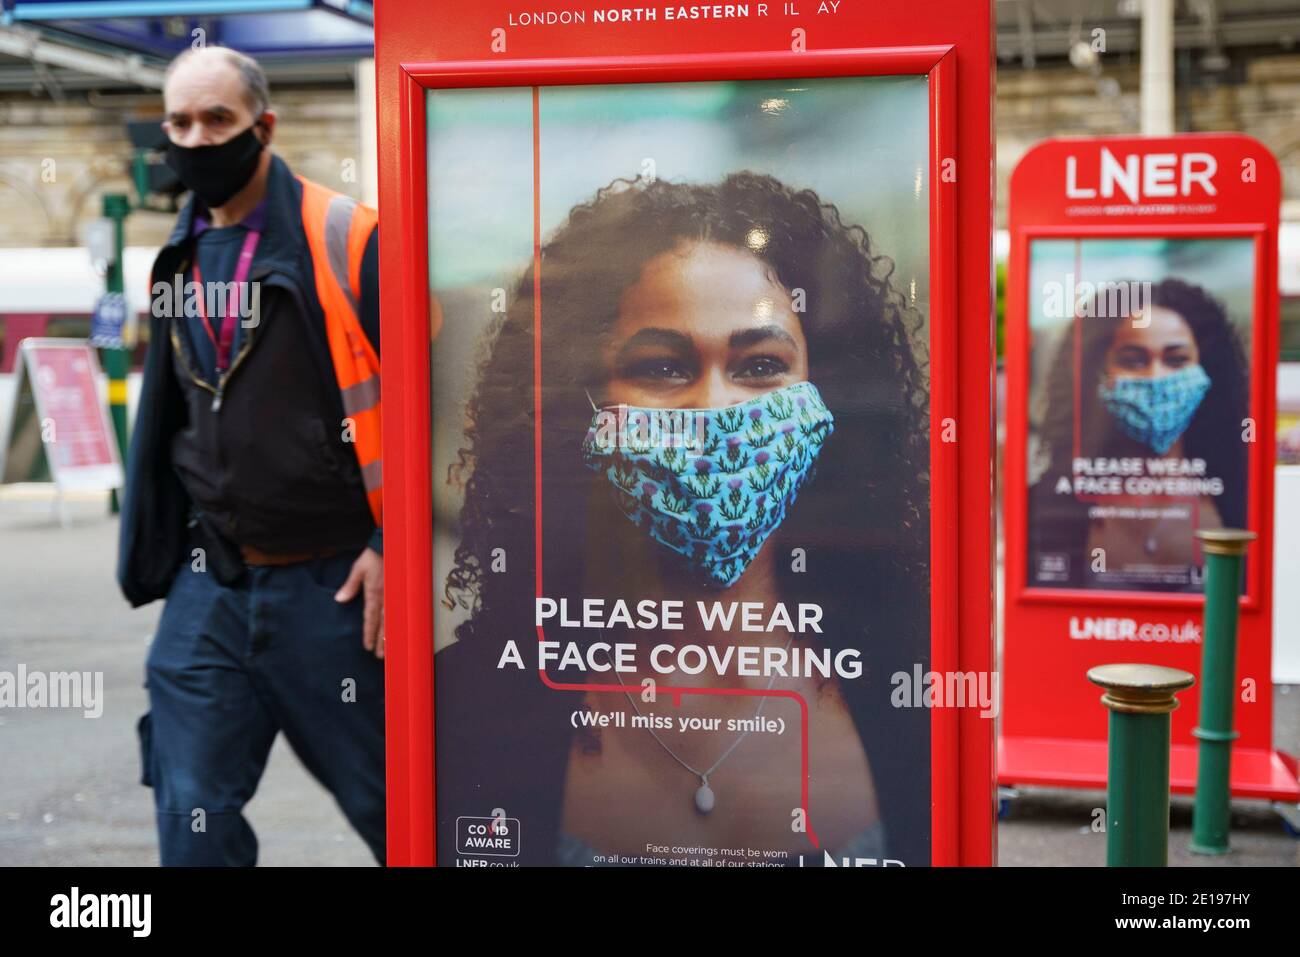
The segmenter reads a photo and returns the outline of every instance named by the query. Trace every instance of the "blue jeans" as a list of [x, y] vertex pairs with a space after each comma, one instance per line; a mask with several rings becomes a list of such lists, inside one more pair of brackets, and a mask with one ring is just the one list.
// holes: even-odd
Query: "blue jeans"
[[195, 571], [187, 561], [172, 586], [147, 659], [146, 676], [150, 710], [139, 722], [144, 784], [153, 787], [162, 865], [255, 865], [258, 842], [242, 811], [255, 792], [277, 731], [283, 731], [299, 759], [329, 792], [380, 863], [385, 863], [384, 664], [362, 646], [363, 597], [342, 605], [333, 600], [359, 552], [351, 551], [287, 566], [251, 566], [238, 586], [221, 586], [210, 572]]

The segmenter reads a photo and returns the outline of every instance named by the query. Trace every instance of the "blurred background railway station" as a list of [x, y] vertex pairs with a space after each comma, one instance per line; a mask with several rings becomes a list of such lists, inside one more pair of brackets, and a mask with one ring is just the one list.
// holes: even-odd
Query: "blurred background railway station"
[[[147, 339], [146, 295], [150, 265], [173, 225], [180, 186], [162, 161], [161, 90], [166, 62], [196, 43], [229, 45], [257, 57], [267, 72], [279, 121], [274, 147], [296, 172], [373, 205], [377, 202], [372, 3], [361, 0], [0, 0], [0, 438], [14, 413], [18, 343], [28, 337], [88, 338], [108, 269], [101, 246], [106, 196], [129, 196], [121, 269], [128, 314], [127, 420], [133, 412]], [[996, 0], [996, 235], [1001, 349], [1008, 177], [1026, 151], [1047, 137], [1237, 131], [1258, 139], [1278, 158], [1283, 180], [1278, 276], [1280, 297], [1274, 640], [1275, 743], [1291, 751], [1300, 747], [1300, 502], [1300, 0]], [[56, 496], [48, 482], [8, 470], [0, 487], [0, 665], [103, 670], [108, 704], [98, 723], [56, 713], [0, 712], [0, 864], [153, 864], [157, 861], [151, 793], [139, 785], [133, 721], [145, 708], [140, 665], [161, 606], [129, 611], [112, 578], [117, 526], [104, 492]], [[276, 745], [262, 792], [249, 808], [268, 864], [368, 864], [369, 854], [283, 742]], [[1091, 826], [1104, 794], [1027, 789], [1009, 798], [1000, 829], [1001, 864], [1101, 865], [1106, 841]], [[1171, 864], [1300, 864], [1300, 845], [1264, 801], [1234, 803], [1234, 856], [1192, 859], [1171, 836]], [[1174, 798], [1174, 835], [1190, 826], [1190, 800]]]

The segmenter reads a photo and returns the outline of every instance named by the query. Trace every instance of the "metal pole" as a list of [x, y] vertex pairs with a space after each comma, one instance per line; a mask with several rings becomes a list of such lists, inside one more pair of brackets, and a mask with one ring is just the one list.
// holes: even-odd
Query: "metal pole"
[[1199, 723], [1192, 733], [1199, 740], [1196, 790], [1190, 851], [1200, 854], [1219, 855], [1229, 852], [1230, 808], [1230, 771], [1232, 743], [1239, 734], [1232, 729], [1236, 690], [1236, 648], [1243, 559], [1249, 542], [1257, 537], [1254, 532], [1232, 529], [1196, 531], [1206, 559], [1205, 597]]
[[1087, 678], [1107, 691], [1100, 700], [1110, 710], [1107, 791], [1107, 866], [1167, 866], [1170, 778], [1170, 713], [1179, 705], [1175, 693], [1194, 685], [1194, 675], [1182, 670], [1145, 664], [1110, 664], [1089, 669]]
[[1141, 134], [1151, 136], [1167, 136], [1173, 133], [1174, 80], [1173, 59], [1174, 40], [1173, 25], [1173, 0], [1143, 0], [1140, 42], [1140, 64], [1141, 86], [1140, 94]]
[[[108, 400], [121, 460], [126, 462], [127, 438], [127, 375], [129, 367], [129, 351], [124, 348], [107, 348], [102, 350], [103, 365], [108, 379]], [[104, 194], [102, 201], [103, 216], [113, 222], [115, 255], [108, 269], [106, 279], [106, 293], [124, 293], [124, 222], [131, 209], [128, 196], [120, 194]], [[116, 490], [110, 493], [110, 512], [116, 514], [120, 507]]]
[[378, 207], [378, 156], [376, 78], [376, 62], [372, 57], [358, 60], [355, 73], [358, 110], [359, 151], [357, 170], [361, 187], [360, 197], [363, 204]]

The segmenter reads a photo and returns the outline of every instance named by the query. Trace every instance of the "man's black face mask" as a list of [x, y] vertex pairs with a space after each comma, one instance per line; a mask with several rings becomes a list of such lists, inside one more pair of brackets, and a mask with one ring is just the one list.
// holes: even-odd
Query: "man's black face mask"
[[171, 142], [166, 155], [167, 165], [175, 172], [185, 187], [195, 193], [208, 208], [218, 208], [226, 204], [253, 177], [263, 145], [255, 132], [259, 122], [222, 144], [194, 147], [183, 147]]

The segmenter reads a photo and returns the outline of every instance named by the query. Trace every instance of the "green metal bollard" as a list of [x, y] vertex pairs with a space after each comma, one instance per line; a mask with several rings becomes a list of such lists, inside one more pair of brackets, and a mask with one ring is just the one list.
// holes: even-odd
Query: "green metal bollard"
[[[108, 381], [108, 396], [110, 411], [121, 459], [125, 463], [127, 451], [128, 430], [127, 415], [127, 376], [129, 369], [129, 351], [125, 349], [106, 348], [102, 350], [103, 365]], [[128, 196], [120, 194], [105, 194], [102, 199], [102, 212], [104, 217], [112, 221], [114, 226], [115, 256], [106, 276], [106, 293], [122, 293], [124, 289], [124, 221], [131, 211]], [[110, 494], [110, 512], [116, 514], [119, 510], [118, 494], [114, 489]]]
[[1221, 855], [1229, 852], [1230, 808], [1230, 771], [1232, 743], [1239, 735], [1232, 727], [1236, 686], [1236, 646], [1243, 558], [1249, 543], [1257, 537], [1255, 533], [1235, 529], [1197, 530], [1206, 559], [1205, 597], [1199, 722], [1192, 734], [1199, 739], [1197, 777], [1190, 851], [1200, 854]]
[[1110, 664], [1089, 669], [1087, 678], [1107, 691], [1100, 700], [1110, 710], [1107, 791], [1107, 866], [1167, 866], [1170, 795], [1170, 714], [1178, 705], [1176, 693], [1195, 684], [1194, 675], [1178, 669], [1144, 664]]

